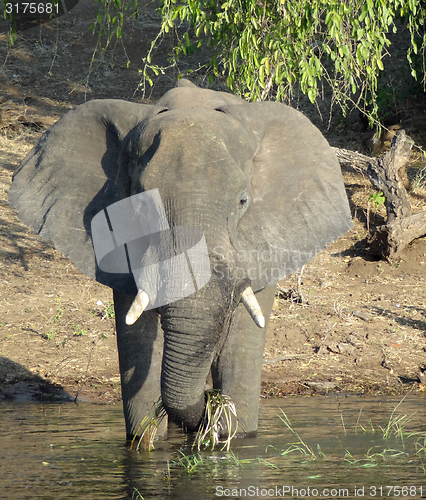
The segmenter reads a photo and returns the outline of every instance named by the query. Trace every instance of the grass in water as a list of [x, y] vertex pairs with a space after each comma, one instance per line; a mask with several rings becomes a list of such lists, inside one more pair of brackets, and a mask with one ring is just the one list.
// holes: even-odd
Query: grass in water
[[[283, 448], [270, 445], [266, 447], [265, 453], [274, 453], [266, 459], [263, 457], [239, 459], [231, 450], [221, 454], [207, 455], [194, 450], [188, 456], [179, 450], [176, 460], [171, 461], [167, 471], [167, 477], [170, 477], [170, 471], [178, 471], [182, 469], [189, 475], [204, 474], [215, 465], [226, 468], [233, 467], [257, 467], [261, 465], [281, 470], [283, 461], [295, 454], [301, 455], [301, 459], [296, 457], [296, 461], [302, 464], [318, 462], [321, 458], [322, 464], [320, 474], [308, 476], [311, 478], [322, 477], [322, 470], [326, 467], [336, 467], [340, 465], [347, 467], [364, 469], [396, 466], [404, 467], [408, 464], [413, 468], [426, 474], [426, 431], [414, 432], [407, 429], [406, 424], [410, 422], [410, 418], [397, 413], [401, 406], [402, 400], [392, 411], [387, 423], [382, 426], [369, 420], [367, 424], [361, 425], [361, 410], [358, 416], [354, 427], [347, 425], [341, 412], [340, 419], [344, 436], [350, 437], [359, 434], [360, 430], [365, 433], [375, 433], [373, 444], [366, 452], [359, 448], [355, 454], [344, 447], [336, 448], [333, 444], [330, 455], [326, 449], [327, 457], [318, 443], [316, 446], [309, 445], [293, 427], [288, 417], [281, 408], [278, 417], [296, 439]], [[208, 396], [210, 409], [206, 409], [206, 419], [210, 415], [210, 426], [218, 422], [217, 418], [223, 410], [214, 411], [215, 406], [221, 402], [226, 404], [230, 399], [214, 393]], [[200, 443], [194, 443], [193, 447], [213, 446], [219, 442], [218, 437], [219, 432], [217, 427], [210, 434], [205, 432], [209, 424], [203, 423], [199, 431]], [[384, 444], [397, 444], [401, 438], [401, 449], [391, 447]], [[230, 416], [227, 420], [222, 418], [221, 425], [227, 421], [229, 427]], [[211, 413], [216, 413], [216, 417], [212, 417]], [[391, 437], [396, 438], [389, 443]], [[212, 442], [215, 436], [216, 442]], [[349, 442], [353, 445], [353, 439]]]
[[[209, 449], [213, 450], [219, 443], [223, 444], [221, 451], [229, 451], [231, 441], [237, 431], [238, 423], [235, 405], [228, 396], [220, 394], [219, 390], [206, 391], [206, 402], [205, 413], [199, 428], [196, 434], [192, 448], [196, 447], [199, 451], [202, 449]], [[138, 451], [142, 449], [149, 451], [154, 450], [154, 440], [159, 426], [166, 413], [161, 398], [156, 404], [153, 409], [142, 421], [131, 443], [131, 449]], [[221, 439], [220, 435], [222, 431], [228, 437]]]
[[[154, 450], [154, 440], [158, 429], [161, 422], [166, 415], [166, 412], [161, 398], [155, 405], [152, 410], [142, 421], [131, 443], [131, 449], [139, 451], [141, 447], [145, 450], [150, 451]], [[138, 437], [139, 432], [140, 436]], [[135, 447], [136, 440], [137, 442]]]
[[172, 466], [182, 468], [186, 471], [188, 475], [192, 474], [204, 464], [203, 458], [200, 454], [186, 455], [181, 451], [179, 451], [180, 456], [178, 456], [177, 460], [171, 462]]
[[260, 457], [247, 459], [240, 459], [230, 450], [218, 458], [218, 456], [204, 456], [199, 453], [188, 455], [178, 450], [176, 460], [171, 460], [167, 473], [167, 477], [170, 477], [170, 470], [176, 470], [183, 469], [188, 475], [192, 475], [198, 473], [202, 474], [211, 469], [213, 464], [217, 465], [219, 459], [221, 466], [243, 468], [247, 465], [251, 465], [255, 466], [260, 464], [278, 471], [278, 467], [270, 461], [264, 459]]
[[[229, 450], [231, 441], [237, 431], [238, 423], [235, 405], [228, 396], [221, 394], [219, 390], [215, 389], [210, 391], [206, 391], [206, 403], [205, 414], [196, 435], [192, 446], [197, 448], [200, 452], [201, 449], [209, 449], [213, 450], [218, 443], [224, 443], [220, 451]], [[221, 430], [227, 437], [223, 439], [220, 438]], [[231, 429], [234, 424], [236, 429]]]
[[[412, 437], [411, 433], [405, 431], [405, 429], [412, 420], [414, 413], [410, 416], [398, 414], [396, 412], [406, 398], [405, 395], [393, 410], [386, 426], [384, 427], [376, 423], [376, 428], [371, 420], [368, 421], [368, 428], [360, 424], [362, 409], [360, 409], [355, 428], [355, 434], [360, 428], [365, 433], [369, 432], [374, 433], [379, 430], [382, 434], [383, 439], [389, 439], [393, 436], [400, 438], [404, 449], [404, 437]], [[343, 417], [341, 413], [341, 419], [343, 428], [346, 436], [346, 429]]]
[[289, 419], [283, 410], [279, 408], [283, 416], [278, 415], [278, 417], [286, 426], [297, 438], [299, 440], [295, 443], [292, 443], [290, 447], [286, 450], [280, 454], [284, 456], [295, 451], [299, 452], [300, 454], [308, 456], [312, 459], [316, 461], [320, 457], [325, 457], [318, 444], [317, 446], [318, 452], [318, 458], [315, 454], [311, 447], [306, 443], [302, 439], [295, 429], [293, 428], [291, 423]]

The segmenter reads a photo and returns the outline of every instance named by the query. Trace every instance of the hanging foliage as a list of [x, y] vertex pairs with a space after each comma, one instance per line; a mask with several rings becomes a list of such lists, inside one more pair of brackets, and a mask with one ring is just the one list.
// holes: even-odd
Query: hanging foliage
[[207, 45], [212, 51], [210, 65], [215, 76], [224, 75], [230, 89], [249, 100], [265, 99], [273, 93], [274, 98], [281, 101], [287, 98], [296, 82], [313, 103], [316, 99], [323, 81], [331, 86], [335, 100], [344, 108], [349, 100], [370, 101], [374, 115], [378, 79], [390, 42], [390, 34], [398, 30], [396, 22], [402, 22], [401, 26], [408, 29], [411, 35], [411, 45], [407, 53], [414, 77], [424, 78], [424, 60], [422, 64], [423, 71], [418, 76], [413, 61], [414, 54], [423, 56], [426, 38], [420, 31], [423, 27], [426, 8], [422, 0], [227, 0], [223, 2], [212, 0], [163, 0], [161, 8], [162, 32], [167, 33], [183, 22], [190, 29], [191, 36], [184, 35], [175, 49], [177, 55], [191, 53], [196, 46]]

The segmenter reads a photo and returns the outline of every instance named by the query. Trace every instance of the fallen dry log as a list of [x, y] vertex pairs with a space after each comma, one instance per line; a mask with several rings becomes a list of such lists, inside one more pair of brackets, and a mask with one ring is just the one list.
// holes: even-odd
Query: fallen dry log
[[373, 162], [377, 161], [377, 158], [373, 158], [363, 154], [349, 150], [338, 148], [333, 148], [335, 152], [341, 167], [347, 167], [352, 168], [360, 173], [366, 174], [368, 166], [373, 160]]
[[341, 166], [349, 166], [360, 172], [366, 174], [375, 188], [383, 192], [386, 202], [387, 220], [385, 225], [376, 228], [368, 238], [369, 253], [376, 256], [394, 260], [411, 241], [426, 234], [426, 212], [411, 215], [411, 206], [408, 195], [407, 190], [409, 184], [406, 170], [414, 142], [405, 134], [404, 130], [400, 130], [393, 139], [390, 149], [382, 156], [374, 158], [355, 152], [342, 149], [334, 148], [338, 159]]
[[397, 258], [403, 249], [407, 247], [412, 241], [425, 235], [426, 233], [426, 211], [401, 219], [395, 219], [391, 222], [376, 228], [375, 232], [369, 237], [367, 241], [369, 248], [369, 252], [373, 255], [382, 256], [391, 260]]

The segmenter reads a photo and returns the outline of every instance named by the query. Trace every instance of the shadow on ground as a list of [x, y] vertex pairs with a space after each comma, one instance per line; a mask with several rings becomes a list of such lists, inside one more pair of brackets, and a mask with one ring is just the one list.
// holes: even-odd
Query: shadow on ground
[[61, 402], [73, 400], [72, 396], [65, 391], [61, 386], [52, 383], [33, 373], [22, 365], [0, 355], [0, 401], [12, 401], [16, 402], [31, 401], [40, 401]]

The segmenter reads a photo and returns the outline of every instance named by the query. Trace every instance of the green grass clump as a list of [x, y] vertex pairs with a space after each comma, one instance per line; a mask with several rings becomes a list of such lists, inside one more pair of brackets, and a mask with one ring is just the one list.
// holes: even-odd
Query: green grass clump
[[283, 410], [279, 408], [283, 416], [279, 415], [277, 416], [293, 434], [297, 437], [298, 441], [291, 444], [291, 446], [282, 452], [281, 455], [284, 456], [296, 451], [302, 455], [307, 456], [311, 459], [316, 461], [320, 457], [325, 457], [318, 444], [317, 446], [318, 452], [318, 457], [309, 445], [304, 441], [302, 439], [298, 433], [293, 427], [289, 419]]
[[[205, 414], [198, 430], [193, 444], [198, 450], [205, 449], [209, 449], [213, 450], [218, 443], [223, 443], [221, 451], [225, 450], [228, 451], [230, 447], [230, 442], [237, 432], [238, 422], [235, 406], [229, 396], [221, 394], [219, 390], [215, 389], [210, 391], [206, 391], [206, 403]], [[227, 437], [223, 439], [220, 438], [221, 433]], [[235, 425], [235, 429], [231, 428]]]
[[105, 308], [102, 313], [102, 317], [105, 317], [109, 319], [115, 319], [115, 314], [114, 303], [112, 302], [108, 302]]
[[[202, 449], [209, 449], [213, 450], [218, 443], [223, 444], [221, 451], [228, 451], [230, 447], [230, 443], [237, 431], [238, 423], [235, 405], [228, 396], [220, 394], [219, 390], [206, 391], [206, 402], [205, 413], [195, 437], [192, 447], [196, 447], [199, 451]], [[153, 409], [142, 421], [131, 443], [131, 449], [142, 449], [150, 451], [154, 449], [154, 440], [159, 426], [162, 420], [167, 415], [161, 398], [156, 404]], [[221, 439], [221, 434], [227, 436]]]
[[[158, 402], [154, 406], [152, 410], [142, 421], [131, 443], [131, 449], [135, 449], [137, 452], [141, 448], [147, 451], [152, 451], [154, 448], [154, 440], [160, 424], [163, 419], [166, 415], [166, 412], [161, 397]], [[136, 445], [135, 447], [136, 440], [138, 440]], [[138, 437], [139, 432], [140, 436]]]
[[72, 325], [73, 331], [73, 335], [76, 336], [83, 336], [87, 334], [87, 330], [84, 330], [77, 325], [78, 324], [74, 324]]

